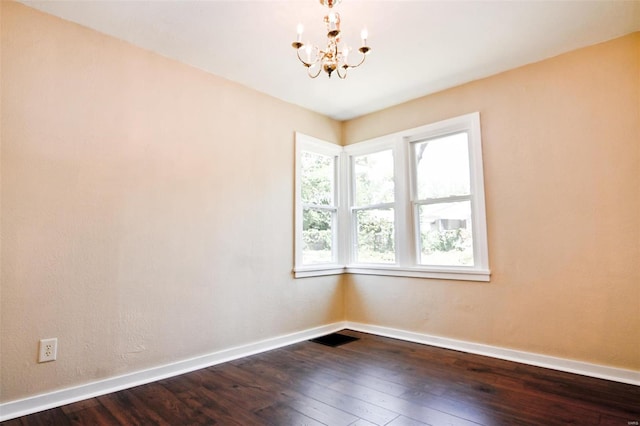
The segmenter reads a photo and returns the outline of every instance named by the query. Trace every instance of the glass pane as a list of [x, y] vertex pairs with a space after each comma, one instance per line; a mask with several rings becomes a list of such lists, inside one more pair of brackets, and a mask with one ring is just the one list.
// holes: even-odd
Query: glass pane
[[417, 181], [417, 195], [420, 200], [446, 197], [457, 195], [470, 195], [469, 157], [468, 150], [468, 134], [464, 132], [413, 144], [416, 165]]
[[378, 210], [362, 210], [356, 211], [357, 246], [356, 261], [359, 263], [395, 263], [394, 222], [394, 213], [393, 209], [382, 209]]
[[303, 264], [307, 264], [330, 263], [334, 261], [333, 250], [332, 252], [333, 240], [332, 231], [335, 212], [309, 208], [303, 209], [303, 230], [302, 234], [303, 244], [302, 252], [303, 260]]
[[301, 169], [302, 173], [301, 180], [301, 195], [303, 204], [328, 205], [334, 205], [334, 193], [335, 161], [334, 157], [308, 152], [302, 152], [301, 157]]
[[363, 206], [393, 202], [394, 200], [394, 164], [392, 149], [371, 154], [354, 157], [355, 197], [355, 206]]
[[420, 263], [424, 265], [474, 266], [473, 254], [471, 210], [470, 200], [462, 202], [433, 204], [429, 205], [422, 205], [418, 207], [421, 244], [421, 258]]

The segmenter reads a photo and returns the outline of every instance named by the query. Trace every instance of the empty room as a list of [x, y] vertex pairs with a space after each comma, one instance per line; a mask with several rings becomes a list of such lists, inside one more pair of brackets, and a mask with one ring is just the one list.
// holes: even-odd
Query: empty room
[[0, 1], [0, 420], [3, 425], [437, 425], [638, 425], [640, 421], [640, 1], [372, 1], [357, 0], [215, 1]]

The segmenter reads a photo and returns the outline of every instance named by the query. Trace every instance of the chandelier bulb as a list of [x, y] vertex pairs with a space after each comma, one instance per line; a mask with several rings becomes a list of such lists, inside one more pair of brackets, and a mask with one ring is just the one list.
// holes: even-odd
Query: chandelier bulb
[[309, 63], [311, 62], [311, 53], [312, 49], [311, 45], [306, 45], [304, 49], [306, 54], [306, 62]]

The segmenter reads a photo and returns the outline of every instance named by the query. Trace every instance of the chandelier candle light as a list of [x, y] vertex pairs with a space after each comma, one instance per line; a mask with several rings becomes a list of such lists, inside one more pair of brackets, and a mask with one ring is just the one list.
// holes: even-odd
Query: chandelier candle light
[[330, 12], [323, 18], [327, 28], [327, 43], [326, 48], [322, 49], [313, 45], [302, 43], [302, 36], [304, 29], [303, 24], [298, 24], [296, 41], [292, 43], [292, 47], [296, 49], [297, 57], [307, 69], [309, 77], [316, 78], [323, 69], [329, 76], [329, 79], [334, 71], [342, 79], [346, 78], [348, 69], [358, 67], [365, 61], [367, 53], [371, 50], [367, 45], [367, 41], [368, 33], [365, 27], [361, 32], [362, 44], [358, 51], [362, 54], [358, 63], [352, 64], [348, 63], [349, 55], [351, 50], [345, 43], [341, 43], [340, 36], [340, 15], [336, 12], [332, 12], [332, 7], [337, 4], [342, 0], [320, 0], [321, 4], [329, 8]]

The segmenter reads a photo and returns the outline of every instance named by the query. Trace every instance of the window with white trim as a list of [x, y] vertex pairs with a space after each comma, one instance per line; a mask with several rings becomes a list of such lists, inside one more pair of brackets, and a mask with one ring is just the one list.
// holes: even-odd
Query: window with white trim
[[[308, 276], [340, 272], [383, 275], [464, 280], [489, 281], [488, 257], [482, 162], [482, 153], [479, 112], [466, 115], [347, 146], [343, 149], [329, 143], [332, 154], [317, 152], [312, 155], [329, 155], [333, 162], [324, 159], [325, 168], [331, 162], [334, 172], [333, 203], [312, 204], [300, 191], [296, 208], [302, 222], [296, 233], [297, 254], [300, 246], [301, 258], [296, 257], [296, 276]], [[328, 257], [305, 257], [304, 252], [309, 250], [310, 236], [322, 228], [326, 232], [329, 228], [323, 225], [305, 226], [303, 217], [321, 212], [325, 213], [324, 223], [331, 221], [332, 244], [331, 261], [321, 266]], [[297, 188], [302, 186], [307, 174], [315, 174], [319, 168], [317, 158], [314, 167], [304, 167], [306, 151], [298, 149], [297, 160], [303, 166], [296, 175]], [[306, 149], [319, 148], [318, 144], [311, 146], [305, 143], [306, 136], [297, 134], [297, 144]], [[312, 185], [321, 185], [322, 180], [313, 180]]]
[[340, 180], [340, 158], [342, 150], [340, 146], [326, 142], [301, 134], [296, 134], [296, 261], [296, 275], [305, 276], [307, 271], [311, 271], [311, 275], [318, 275], [337, 272], [333, 270], [338, 268], [340, 273], [344, 268], [338, 265], [342, 262], [340, 254], [340, 244], [338, 240], [339, 221], [338, 216], [338, 184]]
[[446, 266], [474, 266], [474, 260], [469, 163], [469, 149], [468, 133], [464, 131], [427, 139], [410, 142], [411, 166], [411, 176], [414, 183], [411, 197], [416, 225], [416, 238], [418, 243], [417, 263], [421, 265]]

